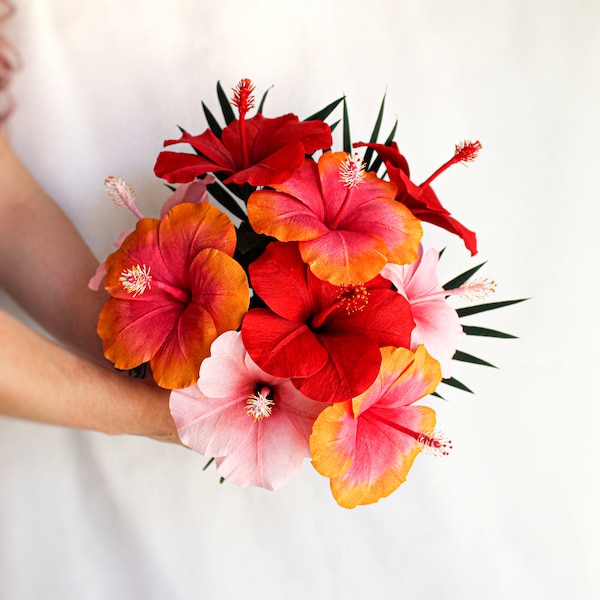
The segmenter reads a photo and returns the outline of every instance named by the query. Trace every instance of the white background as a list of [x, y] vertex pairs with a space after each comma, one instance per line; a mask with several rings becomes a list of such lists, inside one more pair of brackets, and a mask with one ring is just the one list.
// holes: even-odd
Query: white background
[[151, 171], [163, 140], [177, 135], [176, 123], [197, 134], [206, 129], [201, 100], [217, 111], [215, 81], [229, 89], [242, 77], [251, 77], [260, 92], [272, 85], [265, 115], [293, 112], [304, 118], [345, 92], [355, 141], [369, 136], [383, 94], [387, 91], [386, 133], [398, 117], [397, 141], [410, 162], [414, 179], [420, 182], [451, 155], [456, 141], [479, 138], [485, 149], [469, 169], [457, 165], [434, 184], [444, 206], [479, 235], [480, 253], [474, 260], [454, 237], [428, 228], [425, 244], [448, 248], [442, 262], [443, 280], [487, 259], [483, 273], [499, 283], [494, 300], [531, 297], [528, 302], [465, 321], [513, 332], [520, 340], [469, 340], [463, 348], [495, 363], [499, 370], [457, 364], [455, 375], [475, 389], [475, 396], [444, 388], [446, 402], [434, 401], [439, 426], [454, 440], [454, 452], [446, 459], [418, 457], [405, 485], [379, 504], [350, 511], [336, 507], [325, 480], [307, 462], [298, 478], [277, 493], [219, 485], [215, 470], [202, 471], [205, 460], [192, 452], [143, 439], [117, 438], [2, 419], [0, 425], [0, 597], [8, 599], [243, 598], [387, 598], [510, 599], [600, 597], [598, 491], [598, 249], [597, 241], [600, 83], [600, 3], [590, 0], [411, 1], [407, 0], [268, 2], [175, 0], [167, 10], [160, 1], [22, 0], [9, 32], [21, 49], [25, 66], [13, 85], [18, 107], [8, 131], [27, 165], [72, 218], [98, 257], [103, 259], [120, 231], [133, 224], [132, 215], [114, 208], [102, 190], [107, 175], [122, 175], [138, 190], [141, 211], [154, 216], [166, 193]]

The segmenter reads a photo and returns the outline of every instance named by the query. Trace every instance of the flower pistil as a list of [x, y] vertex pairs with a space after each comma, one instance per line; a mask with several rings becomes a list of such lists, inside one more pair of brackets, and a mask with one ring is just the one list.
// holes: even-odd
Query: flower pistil
[[271, 416], [272, 408], [275, 403], [269, 396], [271, 395], [271, 389], [267, 386], [262, 386], [256, 393], [249, 396], [246, 402], [246, 414], [253, 417], [255, 421]]

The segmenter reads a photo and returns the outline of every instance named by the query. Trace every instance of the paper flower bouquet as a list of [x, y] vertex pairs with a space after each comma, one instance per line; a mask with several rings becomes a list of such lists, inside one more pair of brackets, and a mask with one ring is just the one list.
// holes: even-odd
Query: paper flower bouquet
[[[395, 129], [384, 143], [377, 143], [383, 111], [383, 102], [370, 142], [351, 144], [344, 97], [302, 122], [293, 113], [270, 119], [262, 115], [266, 93], [253, 117], [254, 87], [246, 78], [234, 88], [231, 102], [219, 84], [216, 88], [225, 124], [224, 128], [203, 103], [209, 129], [197, 136], [182, 130], [180, 138], [166, 141], [164, 146], [185, 145], [192, 151], [162, 151], [153, 170], [172, 189], [158, 218], [143, 218], [135, 204], [133, 191], [124, 180], [111, 176], [105, 184], [112, 199], [131, 208], [139, 219], [135, 229], [117, 240], [117, 248], [100, 267], [92, 286], [102, 282], [110, 296], [99, 317], [98, 329], [107, 358], [124, 371], [149, 363], [156, 384], [171, 390], [170, 408], [183, 444], [214, 460], [221, 477], [234, 484], [277, 489], [294, 477], [308, 456], [318, 472], [330, 479], [334, 499], [344, 508], [375, 502], [401, 485], [419, 452], [446, 455], [451, 443], [435, 429], [435, 412], [417, 401], [435, 392], [441, 382], [464, 388], [451, 375], [452, 358], [487, 364], [457, 349], [465, 334], [512, 337], [493, 330], [460, 326], [459, 317], [518, 301], [483, 304], [455, 310], [446, 299], [453, 294], [485, 294], [493, 284], [470, 280], [481, 264], [442, 287], [437, 279], [438, 251], [421, 247], [422, 220], [460, 236], [471, 253], [476, 254], [476, 237], [444, 208], [429, 185], [448, 165], [472, 161], [481, 147], [478, 142], [459, 143], [452, 158], [420, 186], [411, 181], [408, 164], [393, 140]], [[343, 151], [333, 151], [332, 129], [325, 121], [342, 104]]]

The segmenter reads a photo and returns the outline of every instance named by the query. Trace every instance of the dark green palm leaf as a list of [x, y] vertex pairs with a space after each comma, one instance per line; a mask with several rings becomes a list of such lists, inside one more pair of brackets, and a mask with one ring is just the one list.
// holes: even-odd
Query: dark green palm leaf
[[347, 102], [344, 96], [343, 103], [343, 148], [344, 152], [351, 153], [352, 149], [351, 144], [351, 137], [349, 120], [347, 106]]
[[[390, 133], [386, 139], [384, 143], [388, 147], [394, 140], [396, 133], [398, 122], [397, 118]], [[373, 162], [369, 170], [377, 173], [379, 169], [383, 163], [382, 159], [378, 156]]]
[[325, 107], [312, 115], [304, 119], [306, 121], [315, 120], [319, 120], [324, 121], [346, 97], [342, 96]]
[[442, 379], [442, 383], [469, 393], [473, 393], [473, 391], [464, 384], [452, 377], [446, 379]]
[[[386, 95], [384, 94], [374, 128], [369, 141], [371, 143], [376, 143], [379, 135], [380, 130], [384, 112], [385, 103]], [[370, 170], [369, 166], [374, 152], [373, 148], [367, 148], [364, 157], [364, 161], [366, 164], [366, 171]]]
[[498, 368], [494, 365], [484, 360], [467, 353], [457, 350], [453, 356], [453, 360], [457, 360], [463, 362], [496, 368]]
[[528, 300], [528, 298], [496, 302], [483, 304], [465, 307], [457, 309], [458, 316], [463, 317], [508, 306]]
[[264, 113], [263, 112], [264, 106], [267, 96], [269, 92], [273, 87], [274, 86], [270, 86], [264, 93], [259, 104], [257, 111], [260, 114]]
[[449, 281], [443, 287], [444, 290], [451, 290], [455, 289], [459, 287], [471, 278], [486, 262], [484, 262], [468, 270]]
[[221, 136], [222, 129], [218, 122], [214, 116], [205, 104], [206, 103], [202, 102], [202, 107], [210, 129], [219, 139]]
[[224, 118], [227, 124], [231, 123], [235, 119], [235, 115], [230, 103], [229, 99], [225, 93], [219, 81], [217, 84], [217, 93], [220, 106], [223, 113]]
[[468, 335], [478, 336], [499, 338], [504, 339], [518, 339], [516, 336], [496, 330], [482, 327], [463, 325], [462, 327], [464, 332]]

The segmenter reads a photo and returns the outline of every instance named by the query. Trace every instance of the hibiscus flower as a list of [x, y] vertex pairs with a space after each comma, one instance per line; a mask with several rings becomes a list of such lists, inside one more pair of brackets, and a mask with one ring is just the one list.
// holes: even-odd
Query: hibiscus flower
[[197, 136], [191, 136], [185, 131], [180, 139], [165, 141], [165, 146], [182, 143], [189, 143], [197, 154], [192, 154], [164, 151], [159, 154], [154, 170], [155, 174], [171, 183], [188, 183], [198, 176], [209, 172], [230, 174], [224, 183], [249, 184], [253, 186], [261, 186], [284, 182], [302, 165], [305, 155], [328, 148], [333, 144], [329, 125], [317, 120], [300, 122], [296, 115], [288, 114], [275, 118], [266, 118], [260, 113], [249, 119], [245, 119], [247, 112], [255, 105], [252, 93], [254, 88], [249, 80], [242, 80], [234, 92], [233, 104], [239, 109], [239, 119], [235, 119], [222, 130], [220, 139], [209, 129]]
[[414, 184], [410, 179], [409, 167], [405, 157], [401, 155], [395, 142], [389, 146], [373, 143], [355, 143], [354, 147], [366, 146], [375, 149], [385, 164], [390, 179], [398, 188], [396, 199], [410, 209], [413, 214], [423, 221], [433, 224], [459, 236], [473, 256], [477, 253], [477, 245], [476, 234], [464, 226], [452, 216], [442, 205], [430, 185], [434, 179], [450, 166], [459, 162], [465, 163], [470, 162], [476, 158], [478, 152], [482, 145], [478, 142], [465, 142], [456, 146], [454, 156], [431, 175], [426, 181], [419, 185]]
[[210, 357], [203, 361], [197, 385], [171, 392], [170, 407], [182, 442], [202, 455], [216, 457], [217, 470], [226, 480], [241, 486], [257, 486], [275, 491], [293, 478], [309, 455], [308, 441], [315, 418], [326, 405], [305, 398], [287, 379], [277, 378], [262, 371], [248, 356], [239, 333], [230, 331], [222, 334], [212, 344]]
[[116, 368], [127, 370], [149, 361], [156, 381], [160, 386], [171, 389], [187, 387], [197, 380], [199, 363], [209, 354], [210, 343], [222, 332], [238, 328], [249, 304], [249, 290], [246, 276], [242, 268], [232, 257], [236, 242], [235, 228], [227, 216], [211, 205], [203, 202], [196, 205], [186, 203], [175, 206], [161, 220], [146, 218], [139, 219], [135, 230], [125, 238], [120, 248], [106, 259], [104, 285], [111, 296], [99, 315], [98, 332], [103, 341], [105, 356], [114, 362]]
[[316, 420], [310, 440], [311, 453], [316, 471], [331, 479], [331, 491], [339, 505], [348, 508], [376, 502], [392, 493], [404, 482], [416, 456], [423, 450], [438, 455], [447, 454], [451, 446], [440, 434], [433, 433], [436, 412], [426, 406], [410, 406], [417, 400], [434, 391], [441, 379], [439, 364], [426, 353], [424, 346], [419, 346], [414, 354], [405, 348], [383, 348], [381, 369], [376, 380], [368, 390], [351, 400], [327, 407]]
[[431, 249], [411, 265], [401, 265], [387, 264], [380, 274], [392, 282], [399, 292], [410, 304], [415, 324], [411, 337], [410, 349], [414, 350], [422, 343], [430, 355], [440, 363], [443, 377], [450, 378], [452, 359], [464, 334], [457, 312], [446, 300], [447, 293], [439, 283], [437, 273], [439, 254], [436, 250]]
[[277, 377], [292, 378], [294, 384], [306, 397], [325, 402], [337, 402], [349, 399], [365, 390], [377, 376], [381, 361], [380, 346], [408, 346], [414, 324], [409, 305], [403, 297], [392, 290], [389, 282], [379, 276], [363, 285], [349, 286], [334, 286], [315, 277], [301, 258], [297, 243], [272, 242], [259, 259], [250, 265], [250, 277], [253, 289], [269, 308], [252, 308], [246, 315], [242, 324], [242, 335], [244, 344], [253, 360], [265, 371]]
[[310, 158], [286, 182], [271, 185], [275, 190], [262, 189], [253, 193], [248, 202], [248, 218], [254, 230], [285, 242], [298, 241], [301, 255], [316, 276], [335, 285], [365, 282], [375, 277], [387, 262], [405, 264], [415, 261], [422, 232], [421, 224], [406, 207], [394, 201], [397, 186], [379, 179], [372, 173], [365, 173], [346, 152], [335, 153], [323, 153], [317, 164]]

